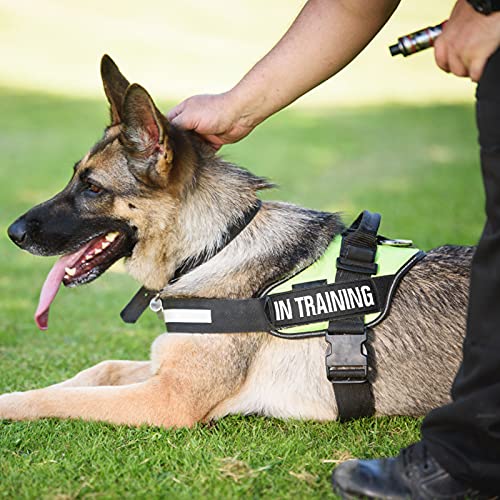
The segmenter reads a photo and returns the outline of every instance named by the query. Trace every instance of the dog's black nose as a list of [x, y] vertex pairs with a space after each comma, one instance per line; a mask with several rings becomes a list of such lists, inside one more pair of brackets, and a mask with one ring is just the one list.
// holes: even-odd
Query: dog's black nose
[[27, 224], [23, 219], [19, 219], [12, 223], [8, 229], [8, 235], [11, 239], [16, 245], [21, 246], [26, 239], [27, 233]]

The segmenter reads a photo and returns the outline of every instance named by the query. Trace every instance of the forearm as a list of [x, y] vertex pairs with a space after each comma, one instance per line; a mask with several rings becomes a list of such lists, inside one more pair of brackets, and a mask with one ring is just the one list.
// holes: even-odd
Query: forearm
[[285, 35], [271, 51], [249, 71], [245, 77], [228, 93], [241, 109], [241, 118], [253, 127], [338, 72], [357, 56], [388, 20], [400, 1], [398, 0], [309, 0]]
[[167, 116], [174, 126], [195, 131], [216, 149], [225, 144], [237, 142], [247, 135], [261, 122], [342, 69], [363, 49], [387, 21], [398, 4], [400, 0], [308, 0], [304, 7], [288, 31], [273, 49], [247, 73], [243, 79], [231, 90], [221, 94], [192, 96], [171, 109]]

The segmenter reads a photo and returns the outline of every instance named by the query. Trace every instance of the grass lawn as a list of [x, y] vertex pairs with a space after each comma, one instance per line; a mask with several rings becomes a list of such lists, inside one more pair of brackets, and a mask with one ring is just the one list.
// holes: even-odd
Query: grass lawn
[[[321, 498], [330, 495], [329, 474], [336, 461], [351, 457], [370, 457], [393, 454], [419, 437], [419, 420], [402, 417], [367, 419], [347, 424], [286, 421], [256, 417], [232, 417], [190, 430], [171, 431], [154, 428], [132, 428], [75, 421], [46, 420], [28, 423], [0, 422], [0, 498], [161, 498], [228, 498], [233, 496], [279, 498]], [[472, 104], [427, 107], [390, 105], [325, 111], [288, 111], [272, 119], [242, 143], [223, 149], [224, 155], [260, 174], [273, 178], [282, 188], [265, 195], [322, 209], [342, 210], [350, 221], [363, 207], [383, 213], [382, 232], [388, 236], [411, 238], [423, 249], [446, 243], [474, 244], [481, 230], [483, 206]], [[152, 314], [145, 314], [137, 326], [122, 324], [117, 314], [138, 287], [129, 276], [111, 271], [92, 285], [73, 290], [62, 290], [52, 309], [50, 331], [40, 334], [32, 320], [39, 289], [54, 259], [33, 257], [15, 248], [7, 239], [5, 228], [18, 215], [63, 187], [70, 175], [72, 166], [99, 136], [107, 117], [104, 100], [81, 100], [36, 94], [24, 94], [4, 88], [0, 92], [0, 295], [0, 393], [46, 386], [104, 359], [147, 359], [149, 346], [163, 328]]]

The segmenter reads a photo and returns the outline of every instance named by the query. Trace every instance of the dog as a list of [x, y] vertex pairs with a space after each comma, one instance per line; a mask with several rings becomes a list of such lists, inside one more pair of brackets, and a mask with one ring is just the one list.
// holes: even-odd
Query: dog
[[[162, 297], [250, 298], [268, 285], [317, 261], [334, 237], [345, 229], [339, 214], [316, 211], [281, 202], [265, 202], [245, 228], [226, 246], [228, 228], [256, 205], [258, 191], [272, 187], [270, 182], [222, 159], [194, 133], [177, 129], [166, 120], [145, 89], [126, 80], [109, 56], [102, 57], [101, 74], [112, 118], [102, 137], [76, 165], [70, 182], [60, 193], [28, 211], [9, 227], [9, 236], [19, 247], [36, 255], [62, 255], [50, 273], [43, 288], [35, 319], [40, 328], [47, 328], [49, 307], [61, 282], [69, 288], [95, 280], [115, 262], [124, 257], [128, 273], [148, 289], [162, 290]], [[0, 419], [30, 420], [48, 417], [75, 418], [119, 424], [183, 427], [237, 413], [325, 421], [337, 419], [338, 411], [332, 388], [324, 373], [325, 341], [320, 338], [290, 341], [261, 332], [233, 334], [162, 334], [153, 342], [150, 361], [104, 361], [63, 382], [45, 388], [0, 395]], [[449, 400], [450, 386], [460, 360], [468, 296], [469, 274], [474, 247], [443, 246], [432, 250], [409, 271], [396, 292], [389, 317], [369, 333], [370, 348], [376, 353], [376, 364], [370, 372], [376, 415], [422, 415]], [[173, 281], [174, 273], [183, 263], [195, 261], [205, 255], [203, 262]]]

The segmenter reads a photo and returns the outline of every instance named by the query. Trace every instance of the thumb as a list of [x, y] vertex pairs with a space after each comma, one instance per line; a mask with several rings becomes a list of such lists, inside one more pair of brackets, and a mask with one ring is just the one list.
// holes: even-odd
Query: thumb
[[184, 109], [185, 105], [185, 101], [183, 101], [175, 106], [167, 112], [166, 116], [169, 121], [171, 121], [180, 114], [181, 114]]
[[197, 123], [188, 117], [187, 113], [181, 111], [180, 113], [173, 117], [173, 119], [169, 119], [170, 123], [175, 126], [182, 129], [187, 130], [195, 130], [197, 127]]

